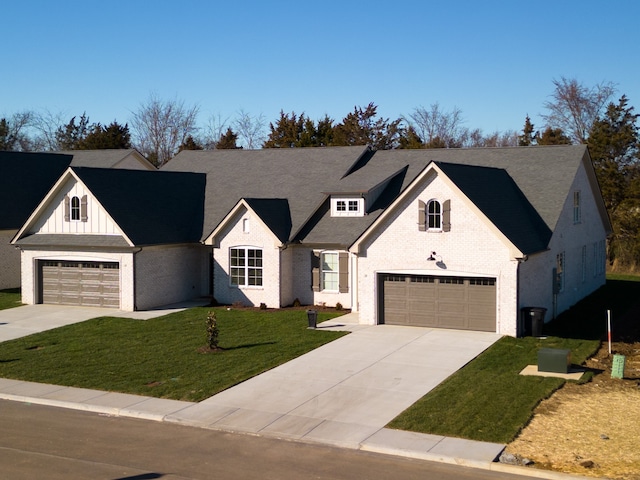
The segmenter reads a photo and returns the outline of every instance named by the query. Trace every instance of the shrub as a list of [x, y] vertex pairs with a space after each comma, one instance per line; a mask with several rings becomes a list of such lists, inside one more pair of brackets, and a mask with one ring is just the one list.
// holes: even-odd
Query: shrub
[[335, 309], [338, 311], [342, 311], [343, 309], [343, 305], [339, 302], [337, 302], [335, 306]]
[[214, 350], [218, 349], [218, 341], [219, 331], [215, 312], [209, 311], [207, 316], [206, 327], [207, 331], [208, 345], [209, 349]]
[[266, 303], [260, 303], [260, 310], [266, 310], [267, 308], [267, 307]]

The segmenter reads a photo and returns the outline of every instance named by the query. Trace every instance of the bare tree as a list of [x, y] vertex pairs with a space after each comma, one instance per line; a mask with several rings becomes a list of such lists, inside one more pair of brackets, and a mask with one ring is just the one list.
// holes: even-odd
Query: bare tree
[[33, 121], [34, 115], [33, 111], [22, 111], [14, 114], [7, 118], [0, 118], [0, 150], [28, 151], [32, 149], [32, 143], [28, 131]]
[[241, 142], [241, 146], [246, 149], [256, 149], [260, 148], [266, 139], [266, 135], [265, 131], [267, 122], [264, 116], [265, 115], [253, 116], [241, 109], [238, 113], [238, 117], [233, 123], [236, 132]]
[[464, 121], [462, 117], [462, 111], [456, 107], [450, 112], [444, 112], [437, 103], [431, 105], [429, 110], [424, 107], [416, 107], [413, 113], [406, 119], [407, 123], [412, 126], [426, 145], [450, 147], [458, 147], [462, 146], [466, 130], [462, 125]]
[[229, 117], [223, 119], [220, 114], [216, 114], [209, 117], [207, 124], [204, 128], [204, 131], [202, 137], [202, 144], [205, 150], [215, 149], [217, 144], [228, 129], [229, 127]]
[[197, 132], [196, 121], [199, 110], [198, 106], [186, 107], [184, 102], [176, 99], [164, 101], [152, 93], [146, 103], [141, 104], [137, 112], [133, 113], [131, 127], [134, 138], [134, 146], [147, 156], [150, 161], [159, 167], [171, 159], [177, 152], [179, 148], [186, 140], [189, 135], [193, 135]]
[[42, 112], [36, 113], [32, 113], [29, 124], [30, 129], [33, 133], [30, 139], [31, 146], [31, 150], [36, 151], [56, 151], [60, 150], [57, 139], [57, 133], [60, 127], [66, 123], [66, 115], [61, 112], [53, 112], [49, 110], [43, 110]]
[[586, 143], [589, 132], [595, 121], [599, 119], [610, 99], [616, 90], [613, 84], [609, 82], [602, 82], [589, 89], [575, 79], [568, 79], [562, 76], [560, 80], [552, 80], [556, 91], [551, 95], [552, 100], [545, 103], [545, 108], [550, 112], [546, 115], [542, 115], [550, 128], [559, 128], [576, 144]]

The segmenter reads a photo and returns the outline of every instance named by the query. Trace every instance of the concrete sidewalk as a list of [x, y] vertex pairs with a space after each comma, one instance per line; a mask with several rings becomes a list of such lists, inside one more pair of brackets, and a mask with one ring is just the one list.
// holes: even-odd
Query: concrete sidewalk
[[4, 379], [0, 379], [0, 399], [28, 402], [116, 415], [179, 423], [199, 427], [302, 441], [478, 467], [495, 469], [494, 459], [502, 452], [504, 445], [392, 430], [384, 428], [387, 423], [450, 375], [466, 364], [500, 338], [497, 334], [408, 327], [358, 325], [356, 314], [350, 314], [320, 325], [318, 329], [347, 330], [352, 333], [285, 364], [198, 403], [185, 402]]

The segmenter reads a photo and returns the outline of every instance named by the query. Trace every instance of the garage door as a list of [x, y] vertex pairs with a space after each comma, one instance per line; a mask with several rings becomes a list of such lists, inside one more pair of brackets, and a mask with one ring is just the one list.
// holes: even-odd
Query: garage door
[[494, 278], [403, 275], [382, 274], [380, 279], [382, 304], [380, 310], [382, 314], [381, 323], [389, 324], [487, 331], [496, 332], [496, 287]]
[[42, 303], [49, 304], [74, 305], [119, 308], [120, 289], [119, 284], [119, 264], [115, 262], [84, 262], [62, 261], [41, 261], [41, 295]]

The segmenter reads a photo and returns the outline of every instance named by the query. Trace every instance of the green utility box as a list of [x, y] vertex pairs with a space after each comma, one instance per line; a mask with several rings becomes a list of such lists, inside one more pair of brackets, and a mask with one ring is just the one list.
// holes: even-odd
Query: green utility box
[[564, 374], [569, 373], [569, 369], [571, 365], [571, 350], [565, 349], [543, 348], [538, 351], [538, 371], [543, 372], [563, 373]]

